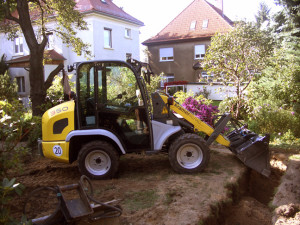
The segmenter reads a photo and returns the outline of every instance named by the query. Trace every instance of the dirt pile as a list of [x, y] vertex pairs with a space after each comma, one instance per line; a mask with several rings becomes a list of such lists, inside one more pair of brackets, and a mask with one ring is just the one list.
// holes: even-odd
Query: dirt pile
[[300, 155], [294, 155], [290, 157], [290, 158], [285, 175], [283, 176], [280, 184], [272, 202], [272, 205], [276, 208], [274, 212], [273, 220], [273, 224], [277, 225], [282, 224], [287, 224], [300, 225]]

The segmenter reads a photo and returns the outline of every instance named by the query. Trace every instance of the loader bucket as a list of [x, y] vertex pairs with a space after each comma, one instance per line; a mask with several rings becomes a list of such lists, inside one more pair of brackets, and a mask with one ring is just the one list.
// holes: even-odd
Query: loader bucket
[[270, 135], [268, 134], [263, 137], [256, 134], [248, 130], [239, 131], [235, 131], [227, 136], [230, 141], [230, 150], [247, 166], [267, 177], [269, 177], [271, 173], [270, 166], [270, 158], [269, 147]]

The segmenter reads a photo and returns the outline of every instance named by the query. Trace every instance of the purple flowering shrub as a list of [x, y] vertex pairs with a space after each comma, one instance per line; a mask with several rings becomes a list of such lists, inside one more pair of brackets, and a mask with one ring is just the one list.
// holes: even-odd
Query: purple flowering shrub
[[205, 122], [211, 126], [213, 126], [213, 116], [220, 112], [219, 111], [217, 106], [209, 105], [205, 104], [205, 99], [197, 101], [197, 100], [191, 97], [189, 97], [183, 102], [182, 106], [186, 109], [192, 113], [201, 120]]

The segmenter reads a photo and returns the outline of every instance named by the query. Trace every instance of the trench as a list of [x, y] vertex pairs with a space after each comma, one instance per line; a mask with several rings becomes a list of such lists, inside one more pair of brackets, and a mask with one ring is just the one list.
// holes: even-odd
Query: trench
[[283, 174], [282, 170], [272, 167], [270, 177], [267, 178], [256, 172], [250, 169], [247, 170], [243, 176], [239, 179], [237, 183], [228, 187], [229, 199], [211, 207], [211, 215], [202, 223], [205, 225], [272, 225], [272, 213], [271, 202], [275, 194], [276, 188], [279, 186], [281, 177]]

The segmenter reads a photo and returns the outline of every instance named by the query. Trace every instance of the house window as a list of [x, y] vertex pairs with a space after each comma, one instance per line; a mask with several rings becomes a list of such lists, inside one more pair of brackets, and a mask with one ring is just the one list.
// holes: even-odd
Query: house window
[[174, 61], [174, 59], [173, 48], [161, 48], [160, 51], [160, 61]]
[[186, 92], [185, 87], [184, 85], [169, 85], [171, 86], [166, 86], [166, 93], [170, 95], [171, 96], [172, 96], [177, 92], [181, 91]]
[[106, 28], [104, 28], [104, 47], [107, 48], [112, 48], [112, 29]]
[[25, 92], [25, 81], [24, 76], [20, 77], [16, 77], [18, 88], [18, 92]]
[[192, 21], [190, 25], [190, 30], [195, 30], [197, 21]]
[[127, 28], [125, 28], [125, 37], [127, 38], [131, 38], [131, 29]]
[[206, 74], [208, 73], [205, 71], [204, 70], [201, 74], [202, 79], [200, 80], [204, 80], [208, 82], [212, 82], [213, 80], [213, 75]]
[[160, 83], [161, 87], [164, 87], [164, 83], [171, 82], [175, 81], [174, 80], [174, 75], [170, 74], [171, 75], [163, 75]]
[[205, 45], [196, 45], [195, 48], [195, 59], [203, 59], [205, 55]]
[[53, 49], [54, 43], [54, 37], [52, 31], [51, 33], [47, 33], [46, 35], [48, 39], [48, 41], [46, 47], [47, 50]]
[[203, 21], [202, 28], [207, 28], [208, 26], [208, 19], [204, 20]]
[[23, 37], [17, 37], [16, 39], [15, 37], [14, 44], [14, 49], [16, 54], [22, 54], [24, 52], [23, 45]]

